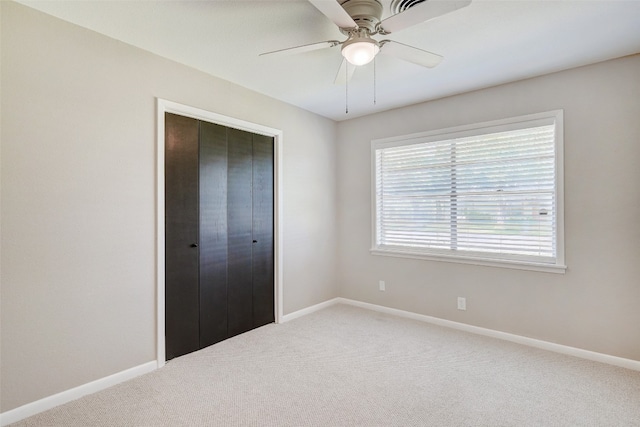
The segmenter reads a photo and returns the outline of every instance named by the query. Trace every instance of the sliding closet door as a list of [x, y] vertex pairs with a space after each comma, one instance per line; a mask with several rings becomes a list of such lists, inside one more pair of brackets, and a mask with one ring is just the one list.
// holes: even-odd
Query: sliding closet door
[[227, 223], [227, 175], [228, 171], [227, 160], [227, 128], [222, 126], [206, 122], [200, 122], [200, 239], [200, 348], [208, 346], [227, 338], [227, 289], [228, 285], [227, 274], [228, 252]]
[[199, 125], [197, 120], [166, 113], [165, 120], [165, 297], [165, 317], [166, 355], [168, 359], [199, 349], [199, 274], [198, 227], [199, 219], [198, 196], [198, 178], [199, 170], [198, 141]]

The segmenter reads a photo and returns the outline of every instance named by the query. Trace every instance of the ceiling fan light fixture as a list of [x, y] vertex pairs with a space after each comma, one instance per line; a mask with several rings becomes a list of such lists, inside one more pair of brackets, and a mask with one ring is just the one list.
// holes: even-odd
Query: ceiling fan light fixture
[[380, 50], [379, 42], [369, 37], [355, 37], [344, 42], [341, 51], [344, 58], [350, 63], [356, 66], [364, 65], [367, 64], [373, 60]]

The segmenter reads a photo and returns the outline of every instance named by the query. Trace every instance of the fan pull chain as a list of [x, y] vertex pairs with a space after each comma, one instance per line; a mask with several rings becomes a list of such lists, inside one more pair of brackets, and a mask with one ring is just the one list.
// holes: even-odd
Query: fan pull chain
[[348, 70], [349, 64], [347, 61], [345, 64], [345, 114], [348, 114], [348, 83], [349, 85], [348, 76]]
[[376, 105], [377, 98], [376, 81], [376, 57], [374, 57], [373, 62], [373, 104]]

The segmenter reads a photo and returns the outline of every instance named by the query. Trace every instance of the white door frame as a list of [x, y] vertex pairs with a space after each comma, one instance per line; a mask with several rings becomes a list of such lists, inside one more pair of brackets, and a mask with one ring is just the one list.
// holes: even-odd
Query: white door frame
[[282, 255], [283, 242], [282, 213], [282, 163], [283, 131], [272, 128], [162, 99], [157, 98], [157, 132], [156, 155], [156, 303], [157, 317], [156, 330], [157, 334], [156, 345], [157, 362], [158, 368], [163, 367], [166, 361], [165, 346], [165, 156], [165, 112], [181, 115], [274, 138], [274, 291], [274, 315], [276, 323], [281, 323], [283, 310]]

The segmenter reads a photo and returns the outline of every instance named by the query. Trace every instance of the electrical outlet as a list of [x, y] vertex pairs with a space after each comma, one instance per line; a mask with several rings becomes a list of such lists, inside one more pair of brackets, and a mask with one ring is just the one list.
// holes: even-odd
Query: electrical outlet
[[460, 310], [466, 310], [466, 298], [462, 297], [458, 297], [457, 300], [457, 309]]
[[381, 291], [385, 291], [386, 289], [385, 285], [385, 281], [381, 280], [379, 282], [379, 290]]

